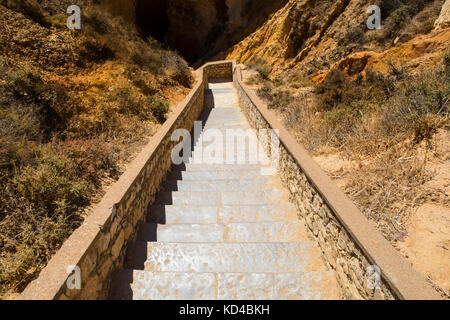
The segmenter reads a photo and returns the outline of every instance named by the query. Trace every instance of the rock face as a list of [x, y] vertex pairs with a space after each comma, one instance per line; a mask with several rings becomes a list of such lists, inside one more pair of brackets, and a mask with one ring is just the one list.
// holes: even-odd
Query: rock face
[[440, 30], [445, 28], [450, 27], [450, 0], [446, 0], [445, 4], [443, 5], [441, 13], [438, 19], [436, 20], [435, 25], [435, 30]]
[[[277, 77], [289, 69], [291, 74], [297, 73], [304, 77], [311, 77], [322, 73], [338, 63], [353, 76], [365, 69], [366, 65], [371, 65], [377, 55], [391, 49], [400, 48], [389, 52], [384, 60], [384, 66], [379, 65], [379, 69], [384, 69], [390, 54], [397, 55], [401, 63], [408, 59], [401, 56], [414, 58], [416, 63], [420, 60], [415, 59], [424, 54], [428, 54], [434, 50], [435, 55], [431, 56], [432, 60], [426, 62], [426, 66], [436, 64], [435, 58], [442, 53], [442, 44], [447, 44], [447, 35], [436, 36], [432, 33], [427, 41], [427, 36], [419, 36], [423, 33], [428, 33], [420, 22], [434, 17], [432, 13], [437, 6], [439, 12], [440, 7], [445, 1], [429, 1], [420, 9], [416, 9], [417, 19], [408, 18], [406, 25], [394, 27], [385, 16], [381, 30], [370, 30], [366, 27], [368, 3], [363, 0], [325, 0], [321, 1], [311, 0], [290, 0], [283, 8], [278, 11], [256, 31], [245, 39], [217, 57], [222, 58], [235, 59], [242, 63], [247, 63], [256, 57], [263, 58], [272, 67], [272, 76]], [[441, 14], [436, 23], [436, 30], [442, 31], [450, 26], [450, 0], [443, 5]], [[400, 36], [388, 39], [389, 32], [397, 32]], [[413, 9], [414, 2], [405, 2]], [[416, 32], [408, 34], [415, 26]]]
[[[281, 8], [288, 0], [266, 0], [262, 2], [247, 0], [156, 0], [152, 1], [136, 0], [136, 23], [146, 35], [150, 35], [161, 41], [166, 42], [173, 48], [177, 50], [186, 58], [191, 61], [195, 61], [206, 56], [222, 51], [243, 39], [265, 22], [270, 14]], [[118, 5], [125, 0], [114, 0]]]
[[136, 0], [101, 0], [102, 5], [103, 5], [108, 8], [111, 13], [115, 15], [121, 15], [126, 21], [134, 23], [136, 18]]
[[[450, 46], [450, 29], [441, 30], [430, 35], [425, 35], [419, 36], [405, 43], [398, 46], [379, 53], [372, 51], [364, 51], [351, 54], [341, 60], [330, 68], [330, 70], [338, 70], [342, 71], [351, 78], [355, 78], [360, 74], [365, 76], [367, 71], [371, 71], [384, 73], [388, 73], [390, 69], [390, 63], [397, 65], [401, 65], [405, 70], [410, 69], [416, 71], [431, 69], [435, 67], [441, 60], [443, 55]], [[331, 73], [328, 71], [312, 78], [313, 82], [322, 82]]]
[[327, 42], [328, 34], [326, 34], [332, 24], [335, 33], [342, 33], [349, 29], [347, 24], [351, 21], [355, 21], [360, 11], [364, 12], [363, 5], [363, 1], [351, 1], [347, 0], [331, 1], [315, 1], [305, 0], [297, 1], [291, 0], [285, 7], [280, 10], [257, 31], [240, 43], [235, 46], [227, 52], [227, 57], [246, 62], [250, 60], [255, 56], [262, 57], [271, 63], [277, 65], [289, 60], [297, 61], [306, 56], [317, 45], [322, 42]]

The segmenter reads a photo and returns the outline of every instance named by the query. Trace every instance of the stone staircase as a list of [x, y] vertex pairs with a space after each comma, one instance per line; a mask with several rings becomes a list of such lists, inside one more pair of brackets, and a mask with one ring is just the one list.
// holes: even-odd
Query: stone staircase
[[248, 150], [234, 150], [233, 156], [240, 164], [197, 164], [194, 160], [209, 144], [203, 141], [203, 150], [198, 147], [206, 129], [218, 129], [222, 132], [230, 128], [247, 130], [249, 126], [239, 107], [236, 90], [231, 82], [211, 83], [206, 93], [207, 113], [203, 132], [196, 144], [190, 162], [183, 167], [183, 171], [175, 171], [169, 178], [157, 202], [149, 210], [148, 222], [140, 228], [137, 242], [129, 248], [126, 264], [127, 269], [116, 274], [111, 288], [111, 299], [129, 299], [142, 300], [165, 299], [207, 300], [222, 299], [337, 299], [338, 295], [334, 275], [326, 269], [320, 257], [320, 251], [308, 238], [303, 222], [298, 219], [294, 206], [289, 202], [288, 193], [283, 188], [277, 175], [265, 175], [269, 166], [248, 162]]

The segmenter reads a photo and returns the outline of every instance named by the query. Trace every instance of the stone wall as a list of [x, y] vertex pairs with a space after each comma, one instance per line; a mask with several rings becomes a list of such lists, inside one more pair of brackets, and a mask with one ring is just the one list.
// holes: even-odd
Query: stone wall
[[[268, 110], [265, 104], [243, 83], [240, 67], [235, 67], [234, 81], [238, 90], [240, 105], [250, 124], [255, 129], [279, 129], [280, 153], [279, 171], [283, 184], [289, 189], [292, 202], [296, 205], [298, 213], [300, 219], [304, 219], [310, 234], [320, 246], [323, 258], [331, 270], [334, 270], [344, 298], [351, 299], [439, 299], [439, 296], [431, 287], [391, 245], [374, 229], [363, 215], [338, 187], [326, 175], [311, 158], [303, 147], [299, 145]], [[368, 277], [366, 273], [369, 266], [376, 266], [380, 268], [381, 274], [380, 285], [373, 291], [367, 284]], [[268, 145], [263, 142], [271, 140], [267, 137], [261, 141], [269, 157], [271, 152]]]
[[[81, 227], [74, 232], [50, 261], [40, 274], [39, 278], [32, 282], [19, 297], [19, 299], [102, 299], [107, 298], [111, 275], [116, 270], [122, 269], [124, 262], [127, 246], [136, 240], [138, 225], [145, 220], [147, 207], [155, 201], [155, 196], [172, 166], [171, 155], [172, 149], [178, 142], [171, 141], [171, 135], [174, 130], [182, 128], [190, 131], [204, 108], [204, 94], [209, 78], [214, 77], [231, 77], [232, 71], [232, 62], [208, 64], [198, 70], [199, 80], [184, 101], [179, 105], [150, 142], [130, 165], [121, 177], [108, 191], [101, 201], [87, 218]], [[69, 276], [67, 268], [71, 266], [77, 266], [81, 272], [81, 289], [69, 289], [66, 282]]]
[[205, 73], [208, 78], [215, 78], [228, 79], [232, 80], [233, 75], [232, 70], [233, 72], [233, 65], [234, 67], [233, 61], [227, 61], [222, 63], [206, 64], [207, 68]]

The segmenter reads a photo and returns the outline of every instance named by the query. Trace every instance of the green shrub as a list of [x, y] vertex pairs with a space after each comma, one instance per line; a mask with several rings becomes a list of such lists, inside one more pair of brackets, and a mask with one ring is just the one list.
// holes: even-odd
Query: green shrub
[[156, 119], [160, 122], [164, 122], [166, 119], [166, 114], [168, 113], [169, 109], [169, 102], [161, 98], [155, 97], [156, 96], [151, 96], [149, 97], [148, 98], [148, 102], [151, 112]]
[[388, 18], [386, 22], [386, 26], [389, 31], [389, 32], [388, 36], [392, 38], [396, 37], [409, 20], [410, 18], [410, 7], [406, 5], [402, 5], [392, 13]]
[[67, 25], [67, 14], [55, 14], [57, 15], [49, 16], [47, 19], [51, 25], [52, 26], [60, 28], [65, 28]]
[[8, 75], [7, 81], [10, 88], [17, 96], [22, 97], [26, 97], [34, 99], [38, 99], [41, 94], [45, 89], [45, 86], [40, 74], [36, 71], [25, 69], [19, 69], [13, 72]]

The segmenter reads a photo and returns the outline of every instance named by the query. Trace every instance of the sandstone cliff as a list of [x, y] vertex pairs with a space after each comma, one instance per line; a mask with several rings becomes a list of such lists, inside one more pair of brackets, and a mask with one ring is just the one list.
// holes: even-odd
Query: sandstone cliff
[[435, 25], [435, 29], [438, 30], [450, 27], [450, 1], [448, 0], [446, 0], [446, 1], [442, 8], [441, 13], [438, 19], [436, 20]]
[[431, 55], [429, 61], [424, 65], [415, 60], [410, 62], [410, 58], [416, 59], [433, 51], [435, 57], [443, 52], [448, 45], [448, 32], [439, 35], [433, 34], [429, 36], [416, 39], [408, 45], [402, 46], [417, 35], [427, 34], [432, 30], [435, 21], [442, 9], [440, 16], [436, 23], [436, 29], [444, 30], [448, 19], [448, 2], [442, 7], [444, 1], [423, 1], [419, 2], [411, 1], [405, 1], [404, 7], [400, 7], [395, 10], [383, 7], [383, 1], [378, 1], [382, 9], [383, 21], [383, 26], [381, 30], [368, 30], [366, 26], [367, 14], [367, 2], [362, 0], [316, 1], [307, 0], [295, 1], [291, 0], [283, 8], [276, 13], [259, 29], [244, 40], [234, 46], [221, 56], [231, 59], [236, 59], [243, 63], [249, 62], [255, 58], [263, 58], [269, 64], [273, 66], [272, 72], [274, 76], [288, 69], [310, 77], [322, 73], [352, 53], [363, 52], [371, 52], [348, 57], [347, 61], [358, 60], [358, 64], [386, 50], [399, 46], [399, 48], [383, 55], [387, 60], [393, 56], [399, 55], [399, 63], [407, 60], [411, 66], [418, 65], [427, 66], [433, 63]]

